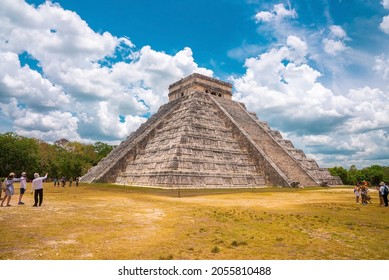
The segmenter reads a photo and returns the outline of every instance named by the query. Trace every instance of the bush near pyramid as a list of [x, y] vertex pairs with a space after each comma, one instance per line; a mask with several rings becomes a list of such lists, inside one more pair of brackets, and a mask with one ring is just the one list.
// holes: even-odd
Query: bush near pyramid
[[169, 86], [169, 102], [161, 107], [148, 121], [143, 124], [97, 165], [81, 178], [81, 182], [107, 182], [137, 186], [176, 188], [242, 188], [267, 186], [271, 185], [289, 187], [303, 186], [336, 185], [342, 184], [340, 178], [331, 176], [327, 169], [319, 168], [315, 160], [307, 158], [302, 150], [295, 149], [291, 141], [282, 138], [280, 132], [270, 129], [267, 123], [260, 121], [255, 114], [247, 111], [244, 104], [232, 100], [232, 85], [200, 74], [193, 74]]

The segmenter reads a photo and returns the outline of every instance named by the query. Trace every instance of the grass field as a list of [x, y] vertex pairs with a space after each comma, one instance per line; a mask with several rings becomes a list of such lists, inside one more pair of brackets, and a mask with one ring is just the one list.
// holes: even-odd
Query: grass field
[[81, 185], [77, 187], [55, 188], [50, 184], [45, 184], [43, 207], [33, 208], [33, 197], [28, 191], [25, 195], [26, 206], [17, 206], [18, 191], [11, 201], [12, 207], [0, 207], [0, 259], [12, 259], [16, 260], [39, 259], [51, 260], [60, 259], [80, 260], [85, 259], [133, 259], [157, 260], [164, 259], [206, 260], [215, 259], [288, 259], [389, 259], [389, 208], [378, 206], [378, 194], [372, 190], [373, 204], [365, 206], [357, 205], [351, 188], [325, 188], [285, 189], [277, 188], [234, 190], [180, 190], [166, 190], [128, 187], [112, 185]]

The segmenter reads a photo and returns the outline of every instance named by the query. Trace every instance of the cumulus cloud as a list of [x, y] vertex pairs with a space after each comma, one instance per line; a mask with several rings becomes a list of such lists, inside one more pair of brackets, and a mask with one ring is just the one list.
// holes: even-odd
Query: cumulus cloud
[[[385, 16], [379, 26], [379, 27], [384, 33], [389, 34], [389, 16]], [[389, 0], [382, 0], [382, 4], [385, 9], [389, 9]]]
[[[212, 71], [198, 67], [193, 58], [193, 54], [190, 48], [185, 48], [173, 55], [155, 51], [149, 45], [137, 49], [129, 39], [124, 37], [118, 38], [107, 32], [100, 33], [93, 31], [78, 14], [64, 9], [58, 4], [48, 1], [37, 7], [28, 4], [21, 0], [3, 0], [0, 12], [0, 97], [0, 119], [12, 117], [11, 129], [24, 135], [52, 141], [62, 138], [73, 140], [115, 141], [122, 140], [146, 120], [146, 116], [155, 112], [163, 103], [167, 102], [167, 92], [169, 84], [187, 75], [196, 72], [212, 76]], [[23, 53], [37, 61], [40, 69], [32, 67], [19, 56]], [[125, 58], [121, 60], [115, 60], [118, 55]]]
[[323, 39], [323, 43], [325, 52], [331, 55], [335, 55], [345, 50], [346, 50], [346, 45], [341, 41], [337, 41], [330, 39]]
[[[307, 126], [307, 122], [316, 127], [315, 123], [322, 122], [321, 129], [328, 129], [331, 124], [339, 120], [344, 114], [343, 104], [346, 99], [334, 95], [326, 88], [316, 81], [322, 75], [310, 66], [304, 63], [304, 53], [300, 49], [296, 50], [291, 44], [279, 48], [275, 48], [255, 58], [247, 59], [245, 65], [247, 68], [246, 74], [241, 78], [235, 79], [234, 83], [237, 93], [237, 98], [256, 111], [268, 116], [274, 121], [278, 122], [276, 125], [286, 131], [290, 130], [289, 122], [295, 122], [294, 130], [303, 133]], [[297, 38], [291, 37], [287, 40], [297, 42]], [[303, 40], [298, 42], [303, 46]], [[287, 65], [284, 61], [288, 61]]]
[[16, 98], [11, 98], [8, 104], [0, 103], [0, 109], [2, 114], [9, 119], [13, 119], [14, 121], [15, 132], [24, 135], [26, 135], [40, 139], [45, 139], [48, 141], [54, 141], [65, 137], [66, 136], [74, 140], [81, 140], [76, 131], [77, 127], [78, 119], [68, 112], [62, 112], [58, 110], [49, 111], [44, 114], [25, 108], [19, 104]]
[[382, 21], [380, 25], [380, 29], [387, 34], [389, 34], [389, 16], [385, 16]]
[[322, 164], [333, 164], [334, 161], [344, 165], [355, 159], [370, 160], [376, 164], [380, 153], [389, 156], [389, 98], [388, 94], [381, 90], [367, 87], [351, 90], [344, 95], [337, 95], [318, 81], [322, 74], [304, 62], [305, 50], [304, 40], [294, 37], [288, 37], [287, 44], [270, 50], [257, 57], [247, 59], [245, 64], [246, 72], [241, 78], [232, 79], [236, 92], [235, 98], [247, 105], [248, 109], [257, 113], [260, 119], [267, 121], [272, 127], [282, 131], [285, 136], [293, 141], [295, 145], [311, 155]]
[[348, 48], [347, 47], [344, 40], [348, 40], [346, 32], [340, 26], [332, 25], [330, 28], [329, 37], [322, 40], [324, 51], [328, 54], [334, 56], [346, 50]]
[[297, 14], [294, 8], [289, 10], [285, 8], [284, 4], [276, 4], [278, 5], [274, 5], [273, 9], [270, 11], [261, 11], [256, 14], [255, 17], [256, 22], [264, 22], [279, 21], [285, 18], [297, 18]]
[[389, 78], [389, 58], [387, 58], [383, 55], [376, 57], [375, 62], [375, 66], [374, 64], [373, 70], [385, 80], [388, 80]]
[[339, 39], [345, 38], [347, 37], [346, 33], [343, 29], [342, 27], [336, 25], [332, 25], [331, 27], [330, 25], [330, 31], [332, 36], [336, 38], [341, 38]]
[[389, 0], [382, 0], [382, 5], [383, 5], [385, 9], [389, 9]]

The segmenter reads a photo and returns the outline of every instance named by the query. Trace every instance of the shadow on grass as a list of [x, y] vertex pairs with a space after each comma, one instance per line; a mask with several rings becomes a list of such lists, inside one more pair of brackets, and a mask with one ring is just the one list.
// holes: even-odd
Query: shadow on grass
[[81, 184], [81, 186], [92, 189], [99, 189], [101, 191], [113, 192], [111, 191], [136, 194], [155, 195], [165, 197], [187, 197], [206, 196], [226, 194], [254, 193], [263, 193], [286, 192], [301, 192], [315, 190], [322, 190], [327, 188], [319, 187], [295, 188], [286, 188], [270, 186], [269, 187], [247, 188], [230, 188], [208, 189], [188, 189], [190, 188], [174, 189], [158, 188], [146, 187], [132, 186], [112, 184], [102, 183], [95, 183], [91, 184]]

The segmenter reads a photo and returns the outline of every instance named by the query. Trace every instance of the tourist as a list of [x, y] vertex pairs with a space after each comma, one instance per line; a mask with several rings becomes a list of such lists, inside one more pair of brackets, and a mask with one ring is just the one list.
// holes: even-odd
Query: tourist
[[387, 185], [383, 182], [381, 182], [380, 185], [380, 190], [384, 203], [384, 205], [382, 206], [388, 207], [388, 197], [389, 189]]
[[14, 193], [14, 188], [13, 183], [18, 181], [21, 179], [14, 178], [15, 174], [16, 173], [11, 172], [8, 177], [4, 180], [5, 190], [5, 196], [1, 201], [0, 207], [1, 206], [2, 208], [4, 203], [7, 199], [7, 203], [6, 206], [11, 206], [10, 203], [11, 198]]
[[361, 193], [361, 191], [359, 183], [357, 183], [354, 188], [354, 192], [356, 199], [356, 203], [359, 204], [359, 200]]
[[380, 206], [384, 206], [384, 202], [380, 189], [381, 186], [379, 185], [375, 187], [377, 188], [376, 189], [378, 193]]
[[39, 177], [39, 173], [35, 173], [34, 176], [35, 179], [32, 182], [32, 187], [31, 194], [32, 194], [34, 190], [34, 203], [33, 207], [37, 207], [38, 205], [38, 199], [39, 201], [39, 205], [40, 207], [43, 201], [43, 181], [47, 178], [48, 174], [48, 173], [43, 177]]
[[72, 185], [73, 179], [71, 176], [69, 179], [69, 187], [73, 186]]
[[27, 180], [26, 173], [24, 172], [22, 172], [20, 180], [20, 193], [18, 205], [24, 205], [24, 202], [22, 202], [22, 198], [25, 192], [27, 184]]
[[61, 179], [61, 183], [62, 187], [65, 187], [66, 183], [66, 181], [65, 177], [62, 177]]
[[367, 197], [368, 189], [368, 185], [366, 181], [365, 180], [362, 184], [361, 189], [362, 205], [367, 205]]

